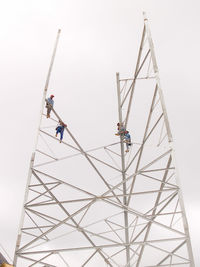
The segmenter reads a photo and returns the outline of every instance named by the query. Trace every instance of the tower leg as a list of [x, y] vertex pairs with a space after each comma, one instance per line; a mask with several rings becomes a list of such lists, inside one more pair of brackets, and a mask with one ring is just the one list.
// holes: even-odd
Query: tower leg
[[[125, 233], [126, 251], [126, 266], [129, 267], [130, 267], [130, 243], [129, 238], [128, 219], [128, 212], [125, 208], [124, 210], [124, 225]], [[120, 126], [122, 123], [122, 116], [121, 101], [120, 90], [119, 73], [116, 74], [117, 83], [117, 87], [118, 103], [118, 110], [119, 120]], [[124, 151], [124, 147], [123, 138], [124, 137], [120, 136], [121, 155], [122, 176], [122, 180], [125, 181], [126, 177], [125, 172], [125, 164]], [[127, 206], [127, 193], [126, 182], [124, 182], [123, 185], [123, 202], [124, 206]]]
[[[20, 246], [21, 241], [22, 229], [24, 221], [25, 213], [25, 209], [24, 207], [27, 201], [28, 197], [29, 187], [31, 179], [32, 173], [32, 168], [34, 164], [35, 156], [35, 152], [33, 152], [32, 156], [31, 157], [30, 165], [29, 169], [28, 176], [25, 193], [23, 205], [20, 222], [17, 239], [15, 250], [14, 258], [14, 262], [13, 263], [15, 267], [17, 264], [17, 252]], [[37, 146], [38, 139], [41, 122], [42, 118], [42, 114], [45, 103], [50, 77], [54, 61], [58, 43], [61, 30], [59, 28], [57, 35], [55, 43], [51, 60], [48, 72], [44, 89], [41, 107], [39, 120], [37, 136], [36, 135], [35, 146], [34, 151], [35, 151]]]

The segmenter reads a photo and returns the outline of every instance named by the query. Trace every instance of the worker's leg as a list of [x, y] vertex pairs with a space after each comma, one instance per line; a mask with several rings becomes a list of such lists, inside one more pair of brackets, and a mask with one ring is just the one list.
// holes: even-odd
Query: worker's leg
[[60, 139], [62, 142], [63, 136], [63, 131], [61, 131], [60, 134]]
[[57, 134], [60, 133], [60, 129], [58, 128], [56, 131], [56, 136], [57, 138]]
[[129, 144], [127, 139], [126, 141], [126, 151], [124, 152], [129, 152]]
[[47, 118], [50, 118], [51, 107], [49, 106], [47, 106]]

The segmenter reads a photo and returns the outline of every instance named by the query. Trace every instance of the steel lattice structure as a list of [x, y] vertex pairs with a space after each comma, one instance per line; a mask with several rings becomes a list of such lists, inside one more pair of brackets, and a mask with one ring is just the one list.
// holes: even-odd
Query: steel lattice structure
[[14, 263], [15, 266], [46, 266], [57, 267], [68, 266], [72, 267], [85, 266], [151, 267], [158, 266], [174, 266], [195, 267], [186, 216], [174, 157], [173, 142], [163, 97], [153, 44], [147, 20], [144, 13], [144, 27], [135, 72], [132, 78], [122, 79], [117, 72], [117, 89], [119, 122], [125, 126], [132, 134], [133, 142], [129, 153], [125, 152], [125, 144], [122, 136], [115, 137], [117, 142], [85, 151], [71, 132], [69, 127], [65, 127], [65, 140], [60, 144], [58, 139], [52, 133], [52, 123], [54, 128], [58, 121], [64, 119], [53, 109], [51, 119], [47, 120], [44, 114], [45, 101], [50, 77], [60, 32], [58, 34], [43, 95], [41, 115], [35, 149], [32, 155], [30, 166], [19, 233], [17, 240]]

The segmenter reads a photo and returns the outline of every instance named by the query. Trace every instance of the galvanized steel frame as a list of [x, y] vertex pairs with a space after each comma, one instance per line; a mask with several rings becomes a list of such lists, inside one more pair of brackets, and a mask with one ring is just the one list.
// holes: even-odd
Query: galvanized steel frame
[[[65, 127], [66, 132], [71, 138], [75, 145], [70, 144], [63, 141], [61, 145], [72, 148], [75, 153], [69, 156], [58, 158], [41, 150], [37, 147], [38, 139], [41, 134], [45, 135], [52, 139], [57, 140], [54, 136], [50, 134], [41, 128], [41, 123], [50, 77], [55, 56], [60, 33], [59, 29], [48, 73], [43, 95], [37, 136], [34, 151], [31, 158], [23, 207], [15, 251], [14, 264], [16, 267], [18, 257], [32, 262], [31, 266], [56, 266], [44, 261], [48, 258], [56, 254], [61, 258], [64, 266], [69, 266], [67, 262], [60, 253], [74, 251], [91, 250], [91, 254], [81, 266], [87, 266], [91, 259], [98, 254], [108, 266], [122, 266], [115, 260], [115, 256], [125, 251], [126, 257], [126, 263], [122, 267], [142, 267], [141, 262], [146, 247], [150, 247], [167, 255], [155, 265], [146, 265], [144, 267], [185, 265], [191, 267], [195, 267], [191, 243], [182, 195], [174, 156], [173, 141], [168, 119], [159, 77], [158, 69], [152, 40], [147, 18], [144, 13], [144, 27], [137, 60], [136, 67], [133, 78], [127, 79], [120, 79], [119, 73], [116, 74], [117, 85], [118, 107], [119, 122], [128, 128], [133, 98], [137, 80], [150, 80], [155, 79], [156, 84], [142, 142], [133, 158], [126, 165], [125, 158], [124, 143], [123, 136], [120, 136], [120, 141], [115, 143], [85, 151], [71, 132], [69, 128]], [[83, 156], [96, 173], [107, 189], [103, 194], [97, 195], [82, 188], [74, 185], [65, 181], [61, 178], [52, 176], [37, 169], [38, 167], [78, 156]], [[40, 240], [45, 243], [49, 241], [48, 235], [62, 224], [72, 228], [72, 232], [78, 230], [90, 244], [90, 246], [43, 250], [28, 251], [25, 249], [37, 247], [36, 242]], [[89, 225], [81, 226], [81, 223], [91, 206], [98, 201], [119, 208], [119, 213], [124, 219], [124, 226], [110, 220], [114, 215], [102, 219], [110, 230], [99, 232], [93, 232], [87, 229]], [[167, 132], [163, 138], [161, 131], [159, 143], [168, 138], [169, 149], [156, 158], [152, 158], [150, 162], [141, 168], [140, 165], [146, 143], [162, 119]], [[152, 194], [152, 193], [157, 195], [154, 205], [146, 212], [141, 213], [131, 207], [132, 196]], [[89, 196], [73, 200], [68, 199], [60, 201], [54, 194], [53, 189], [61, 185], [65, 185]], [[134, 191], [136, 178], [140, 175], [160, 183], [158, 190]], [[121, 181], [114, 185], [110, 184], [94, 163], [95, 161], [119, 173], [122, 179]], [[49, 206], [52, 205], [57, 205], [66, 215], [65, 219], [59, 220], [51, 215], [44, 214], [35, 210], [34, 207], [41, 206]], [[174, 237], [155, 239], [149, 239], [149, 234], [153, 224], [174, 233]], [[146, 77], [138, 77], [148, 58], [153, 67], [154, 75]], [[153, 244], [168, 241], [178, 241], [181, 243], [171, 251], [159, 247]], [[89, 153], [103, 149], [112, 159], [113, 165]], [[67, 203], [74, 203], [76, 202], [87, 202], [83, 207], [75, 211], [71, 214], [63, 205]], [[162, 112], [154, 124], [150, 129], [151, 118], [155, 108], [159, 102], [161, 106]], [[183, 222], [184, 232], [173, 228], [174, 218], [177, 214], [181, 215], [180, 219]], [[36, 152], [47, 156], [50, 160], [47, 162], [34, 165], [35, 157]], [[169, 226], [155, 220], [160, 216], [166, 215], [173, 215]], [[161, 160], [168, 155], [167, 165], [163, 166], [159, 169], [154, 168], [149, 170], [148, 168]], [[177, 203], [175, 209], [169, 212], [162, 211], [177, 197]], [[187, 258], [175, 253], [186, 244], [188, 254]], [[32, 213], [46, 221], [46, 225], [40, 225], [29, 215]], [[30, 227], [23, 227], [25, 215], [29, 216], [34, 226]], [[96, 245], [93, 239], [94, 236], [111, 243], [103, 245]], [[21, 244], [21, 239], [22, 235], [29, 235], [33, 237], [31, 241], [25, 244]], [[151, 172], [155, 172], [163, 170], [164, 173], [161, 180], [151, 176]], [[134, 236], [139, 219], [144, 220], [144, 227]], [[123, 85], [121, 88], [121, 83], [126, 83], [131, 81], [131, 84], [122, 98]], [[52, 122], [64, 121], [58, 113], [52, 108], [55, 118]], [[118, 252], [109, 255], [105, 250], [109, 248], [119, 248]], [[44, 183], [39, 175], [44, 175], [52, 179], [52, 182]], [[29, 191], [36, 192], [38, 196], [28, 201]], [[145, 37], [148, 44], [148, 49], [142, 60]], [[105, 236], [105, 233], [113, 233], [118, 239], [118, 241]], [[83, 211], [85, 212], [78, 223], [74, 217]], [[46, 197], [48, 200], [33, 204], [42, 196]], [[183, 261], [176, 264], [172, 262], [173, 257], [176, 257]], [[137, 162], [133, 173], [128, 173], [134, 162]], [[118, 157], [121, 162], [121, 166], [113, 159], [111, 155]], [[34, 235], [30, 230], [38, 229], [41, 235]], [[33, 175], [39, 184], [31, 184], [31, 178]], [[37, 187], [42, 185], [45, 191], [41, 193], [37, 191]], [[117, 145], [120, 148], [120, 152], [116, 152], [111, 148]], [[176, 177], [176, 184], [169, 182], [172, 176]], [[128, 102], [124, 117], [122, 110], [124, 106]], [[163, 199], [161, 197], [164, 192], [171, 193]], [[129, 215], [133, 215], [135, 219], [129, 223]], [[119, 230], [124, 230], [124, 238], [119, 234]], [[31, 256], [42, 255], [39, 259], [35, 259]], [[181, 209], [177, 212], [178, 202]], [[168, 177], [171, 170], [175, 172]], [[97, 223], [91, 221], [91, 225]], [[166, 264], [167, 259], [171, 261]], [[117, 188], [120, 192], [116, 193]], [[138, 241], [139, 236], [142, 240]], [[172, 161], [175, 163], [172, 167]], [[137, 246], [136, 250], [133, 246]], [[156, 103], [156, 96], [158, 99]]]

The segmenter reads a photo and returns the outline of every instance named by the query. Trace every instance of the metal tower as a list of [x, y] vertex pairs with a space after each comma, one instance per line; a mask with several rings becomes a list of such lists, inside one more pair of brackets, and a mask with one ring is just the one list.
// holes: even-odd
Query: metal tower
[[127, 153], [126, 144], [122, 135], [118, 137], [113, 135], [114, 143], [85, 151], [72, 133], [69, 125], [65, 129], [65, 135], [62, 143], [54, 136], [56, 124], [59, 120], [66, 121], [53, 108], [50, 120], [45, 117], [45, 103], [50, 75], [54, 59], [60, 31], [58, 33], [42, 101], [41, 115], [35, 149], [32, 155], [31, 159], [22, 215], [16, 247], [14, 265], [19, 267], [36, 266], [100, 267], [105, 266], [134, 267], [174, 266], [195, 267], [190, 238], [174, 155], [173, 142], [161, 88], [154, 48], [146, 16], [144, 15], [144, 27], [135, 72], [132, 78], [121, 79], [118, 72], [116, 76], [117, 82], [118, 110], [119, 121], [130, 133], [132, 137], [132, 144]]

